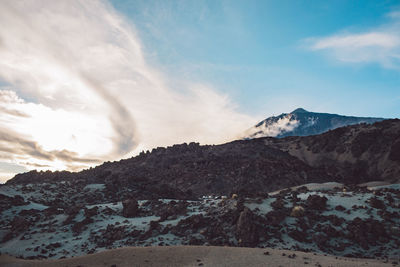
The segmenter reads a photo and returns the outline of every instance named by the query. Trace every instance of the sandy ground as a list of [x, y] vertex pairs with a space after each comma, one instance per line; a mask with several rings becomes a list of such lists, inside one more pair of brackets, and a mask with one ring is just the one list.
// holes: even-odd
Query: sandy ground
[[54, 266], [73, 267], [106, 266], [110, 267], [139, 266], [272, 266], [280, 266], [284, 267], [289, 266], [330, 266], [334, 267], [355, 266], [393, 266], [392, 260], [387, 263], [382, 261], [318, 255], [311, 253], [298, 252], [283, 250], [252, 248], [218, 247], [206, 246], [176, 246], [174, 247], [130, 247], [110, 250], [89, 255], [67, 259], [55, 260], [24, 260], [18, 259], [5, 255], [0, 255], [0, 266], [18, 267], [33, 266], [47, 267]]

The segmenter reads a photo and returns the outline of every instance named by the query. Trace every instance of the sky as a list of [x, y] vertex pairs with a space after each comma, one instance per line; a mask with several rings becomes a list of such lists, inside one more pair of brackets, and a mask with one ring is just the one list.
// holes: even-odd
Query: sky
[[106, 1], [62, 0], [58, 1], [44, 0], [9, 1], [0, 0], [0, 175], [0, 181], [5, 181], [17, 173], [33, 170], [65, 170], [76, 171], [110, 161], [133, 156], [143, 150], [185, 142], [199, 142], [203, 144], [218, 144], [236, 139], [247, 129], [266, 117], [289, 112], [299, 107], [314, 111], [347, 115], [398, 118], [400, 108], [400, 1], [303, 1], [299, 0], [261, 1], [206, 1], [112, 0]]

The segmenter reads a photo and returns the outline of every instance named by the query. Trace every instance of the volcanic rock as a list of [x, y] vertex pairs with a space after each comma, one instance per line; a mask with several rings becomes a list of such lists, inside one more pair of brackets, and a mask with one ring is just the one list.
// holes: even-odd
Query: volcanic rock
[[131, 198], [131, 199], [124, 200], [122, 203], [123, 207], [122, 214], [124, 217], [129, 218], [135, 217], [138, 215], [139, 209], [138, 203], [136, 199]]

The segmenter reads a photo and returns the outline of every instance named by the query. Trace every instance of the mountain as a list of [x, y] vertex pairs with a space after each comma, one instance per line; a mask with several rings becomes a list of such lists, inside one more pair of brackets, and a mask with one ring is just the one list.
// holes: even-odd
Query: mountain
[[17, 175], [5, 184], [21, 184], [66, 181], [83, 184], [106, 184], [109, 199], [120, 200], [127, 195], [134, 195], [138, 198], [169, 198], [190, 199], [210, 194], [227, 195], [238, 193], [244, 196], [258, 196], [282, 188], [313, 182], [325, 182], [332, 181], [350, 184], [379, 180], [394, 182], [400, 179], [400, 120], [394, 120], [386, 120], [372, 124], [360, 124], [338, 128], [319, 135], [300, 137], [273, 138], [269, 137], [246, 140], [240, 140], [225, 144], [201, 146], [195, 143], [176, 145], [165, 148], [157, 148], [132, 158], [115, 162], [107, 162], [98, 167], [76, 173], [66, 172], [39, 172], [33, 171]]
[[280, 115], [267, 118], [245, 132], [244, 138], [249, 139], [253, 138], [266, 137], [268, 136], [280, 138], [288, 136], [306, 136], [319, 134], [330, 130], [349, 125], [364, 123], [372, 123], [383, 120], [383, 118], [359, 117], [337, 115], [336, 114], [309, 112], [302, 108], [298, 108], [290, 113], [284, 113]]

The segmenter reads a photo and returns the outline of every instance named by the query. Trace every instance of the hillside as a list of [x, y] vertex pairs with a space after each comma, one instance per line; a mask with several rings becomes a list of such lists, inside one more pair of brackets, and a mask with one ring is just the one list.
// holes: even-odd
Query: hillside
[[339, 181], [346, 183], [359, 183], [372, 180], [382, 180], [392, 182], [398, 182], [400, 179], [400, 120], [387, 120], [373, 124], [362, 124], [339, 128], [320, 135], [303, 137], [290, 137], [282, 139], [265, 139], [265, 144], [289, 153], [312, 167], [323, 168], [327, 174], [335, 174]]
[[258, 196], [278, 189], [306, 183], [334, 181], [349, 184], [360, 183], [375, 180], [398, 181], [400, 176], [400, 120], [387, 120], [373, 124], [361, 124], [339, 128], [320, 135], [303, 137], [271, 138], [263, 138], [248, 140], [241, 140], [221, 145], [213, 145], [201, 146], [196, 143], [177, 145], [171, 147], [154, 149], [150, 152], [144, 152], [136, 157], [116, 162], [108, 162], [98, 167], [76, 173], [64, 172], [39, 172], [33, 171], [15, 176], [7, 184], [20, 184], [65, 181], [83, 185], [97, 183], [105, 184], [110, 199], [120, 200], [127, 195], [134, 195], [139, 198], [168, 198], [191, 199], [210, 194], [227, 195], [238, 193], [244, 196]]

